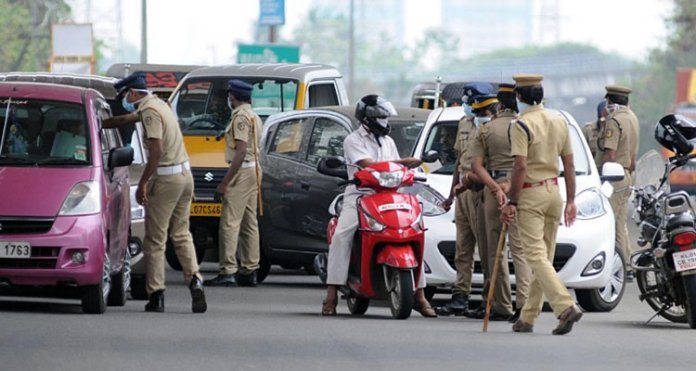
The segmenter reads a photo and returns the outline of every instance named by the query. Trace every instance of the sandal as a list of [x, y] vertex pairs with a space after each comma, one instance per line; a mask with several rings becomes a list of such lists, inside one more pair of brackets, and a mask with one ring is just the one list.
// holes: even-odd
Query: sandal
[[430, 304], [426, 302], [426, 303], [422, 305], [417, 303], [414, 305], [413, 309], [418, 312], [424, 317], [429, 318], [433, 318], [437, 317], [437, 313], [436, 312]]
[[336, 316], [337, 312], [336, 309], [338, 300], [337, 298], [332, 302], [323, 301], [321, 315], [324, 316]]

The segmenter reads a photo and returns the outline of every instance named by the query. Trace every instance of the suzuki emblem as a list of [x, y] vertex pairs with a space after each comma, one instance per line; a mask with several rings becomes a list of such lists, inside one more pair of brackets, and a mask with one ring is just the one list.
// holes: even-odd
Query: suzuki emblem
[[204, 179], [205, 180], [209, 182], [212, 182], [214, 178], [214, 175], [210, 172], [209, 172], [205, 174]]

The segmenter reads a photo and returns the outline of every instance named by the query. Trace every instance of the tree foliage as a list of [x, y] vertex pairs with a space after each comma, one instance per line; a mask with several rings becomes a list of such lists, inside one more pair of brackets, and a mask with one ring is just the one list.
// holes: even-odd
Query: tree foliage
[[62, 0], [0, 0], [0, 71], [36, 71], [47, 70], [51, 49], [51, 25], [69, 18], [70, 7]]

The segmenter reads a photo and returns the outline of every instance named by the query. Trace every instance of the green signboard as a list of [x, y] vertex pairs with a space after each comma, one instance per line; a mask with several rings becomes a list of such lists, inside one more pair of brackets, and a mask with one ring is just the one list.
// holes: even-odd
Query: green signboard
[[238, 44], [237, 63], [299, 63], [299, 46], [275, 45], [243, 44]]

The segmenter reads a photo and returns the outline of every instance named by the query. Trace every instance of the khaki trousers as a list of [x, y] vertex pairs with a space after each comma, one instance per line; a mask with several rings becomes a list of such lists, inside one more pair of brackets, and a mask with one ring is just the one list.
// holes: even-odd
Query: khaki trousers
[[478, 233], [476, 195], [479, 193], [467, 190], [456, 197], [455, 206], [456, 241], [454, 262], [456, 270], [456, 281], [453, 288], [453, 294], [469, 294], [471, 290], [472, 279], [474, 263], [474, 255]]
[[625, 178], [621, 181], [611, 183], [615, 190], [609, 200], [609, 201], [615, 216], [615, 244], [623, 252], [626, 263], [626, 269], [631, 271], [630, 264], [630, 255], [632, 250], [629, 238], [627, 225], [628, 213], [628, 203], [631, 193], [631, 186], [633, 181], [629, 170], [624, 170]]
[[[260, 254], [260, 245], [257, 214], [258, 202], [258, 195], [256, 169], [252, 168], [241, 168], [228, 185], [223, 198], [222, 213], [219, 226], [219, 265], [221, 274], [234, 274], [238, 272], [248, 275], [259, 268]], [[239, 245], [241, 267], [238, 268], [236, 256]]]
[[533, 277], [528, 298], [522, 310], [521, 320], [529, 324], [534, 324], [542, 309], [544, 295], [548, 300], [556, 317], [560, 316], [563, 311], [575, 304], [574, 300], [563, 283], [558, 276], [552, 264], [555, 252], [556, 235], [562, 212], [562, 202], [557, 185], [547, 184], [540, 186], [522, 189], [518, 203], [518, 228], [526, 260], [533, 273]]
[[[516, 281], [516, 308], [522, 308], [527, 298], [531, 281], [531, 271], [524, 257], [516, 223], [508, 225], [507, 234], [507, 247], [509, 247], [515, 269]], [[502, 230], [501, 213], [496, 198], [487, 187], [484, 191], [484, 209], [487, 234], [487, 244], [488, 270], [492, 273], [500, 235]], [[501, 266], [498, 271], [492, 308], [496, 313], [505, 314], [510, 313], [512, 309], [511, 290], [507, 260], [507, 254], [504, 253]], [[490, 280], [486, 280], [485, 293], [489, 287]]]
[[185, 283], [188, 284], [194, 275], [200, 277], [193, 241], [189, 228], [189, 218], [193, 189], [193, 179], [189, 171], [184, 171], [183, 173], [163, 176], [153, 176], [148, 183], [146, 189], [148, 200], [145, 218], [145, 235], [143, 245], [144, 258], [146, 270], [146, 289], [149, 294], [156, 291], [165, 289], [165, 259], [164, 255], [168, 233], [178, 259], [182, 267]]

